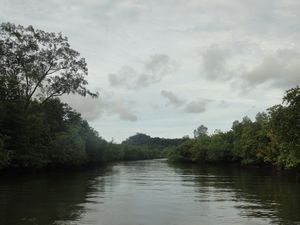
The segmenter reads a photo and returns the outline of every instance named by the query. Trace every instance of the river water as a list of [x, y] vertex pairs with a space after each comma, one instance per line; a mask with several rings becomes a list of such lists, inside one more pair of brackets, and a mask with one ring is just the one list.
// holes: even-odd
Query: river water
[[146, 160], [111, 164], [105, 167], [81, 171], [55, 172], [35, 174], [0, 175], [0, 225], [79, 225], [83, 224], [90, 225], [190, 225], [247, 224], [251, 225], [268, 224], [300, 224], [300, 184], [281, 176], [275, 176], [266, 172], [241, 169], [233, 166], [211, 166], [201, 167], [193, 165], [170, 165], [164, 160]]

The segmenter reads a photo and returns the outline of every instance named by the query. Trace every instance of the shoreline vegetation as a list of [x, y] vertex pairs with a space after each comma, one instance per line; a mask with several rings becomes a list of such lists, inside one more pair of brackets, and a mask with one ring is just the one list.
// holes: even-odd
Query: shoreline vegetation
[[178, 146], [169, 148], [166, 153], [170, 161], [177, 162], [198, 163], [196, 164], [211, 163], [237, 163], [244, 166], [256, 166], [273, 167], [279, 170], [295, 170], [300, 172], [300, 86], [295, 87], [286, 91], [283, 100], [283, 104], [277, 105], [267, 109], [267, 112], [257, 113], [255, 120], [253, 121], [247, 116], [240, 121], [234, 121], [231, 130], [224, 132], [217, 130], [210, 136], [207, 132], [208, 128], [203, 125], [199, 126], [194, 132], [194, 139], [188, 139]]
[[87, 89], [87, 67], [84, 58], [80, 58], [80, 54], [71, 48], [66, 37], [59, 34], [36, 30], [31, 26], [27, 27], [19, 26], [9, 23], [2, 23], [0, 27], [0, 170], [31, 168], [35, 169], [63, 167], [78, 167], [95, 164], [100, 165], [106, 162], [132, 160], [150, 159], [166, 157], [172, 162], [181, 162], [202, 164], [209, 163], [237, 163], [241, 165], [269, 166], [279, 169], [294, 169], [299, 171], [300, 163], [300, 90], [299, 85], [286, 91], [282, 104], [269, 108], [266, 113], [258, 113], [253, 122], [247, 116], [240, 121], [234, 121], [231, 130], [224, 132], [217, 130], [209, 136], [206, 126], [202, 125], [194, 131], [194, 138], [185, 137], [176, 139], [158, 138], [153, 138], [145, 134], [137, 134], [118, 144], [104, 140], [88, 123], [81, 115], [59, 99], [62, 94], [75, 94], [97, 98], [98, 94]]

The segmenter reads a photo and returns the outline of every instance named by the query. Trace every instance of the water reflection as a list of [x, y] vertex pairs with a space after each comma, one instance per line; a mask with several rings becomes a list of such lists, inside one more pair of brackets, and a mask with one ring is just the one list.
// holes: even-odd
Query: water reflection
[[195, 183], [198, 187], [198, 192], [202, 194], [198, 196], [197, 200], [200, 201], [226, 202], [230, 201], [235, 202], [234, 207], [239, 210], [239, 215], [248, 218], [259, 218], [273, 224], [300, 224], [300, 184], [289, 177], [280, 176], [276, 176], [270, 171], [263, 171], [258, 169], [254, 170], [244, 169], [234, 166], [202, 166], [202, 167], [194, 165], [169, 165], [174, 168], [175, 172], [181, 175], [188, 175], [193, 174], [195, 179]]
[[95, 179], [99, 176], [102, 176], [102, 174], [107, 173], [107, 168], [102, 170], [92, 171], [57, 172], [33, 174], [1, 174], [0, 191], [0, 224], [7, 225], [42, 225], [58, 224], [62, 221], [77, 221], [86, 210], [83, 205], [88, 202], [89, 194], [95, 193], [95, 190], [100, 191], [104, 191], [105, 186], [102, 180]]
[[236, 224], [300, 224], [300, 191], [299, 184], [280, 177], [258, 171], [242, 170], [232, 166], [220, 167], [212, 166], [202, 167], [191, 165], [173, 165], [161, 160], [150, 160], [133, 162], [116, 163], [106, 167], [82, 171], [20, 175], [16, 176], [6, 175], [1, 175], [0, 190], [0, 224], [9, 225], [48, 225], [52, 224], [61, 225], [81, 224], [98, 225], [161, 225]]

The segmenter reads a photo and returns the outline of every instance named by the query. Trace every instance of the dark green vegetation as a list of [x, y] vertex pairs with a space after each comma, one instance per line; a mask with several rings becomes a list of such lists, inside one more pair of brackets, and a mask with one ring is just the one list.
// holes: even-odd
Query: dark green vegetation
[[168, 156], [170, 160], [175, 161], [202, 163], [238, 162], [244, 165], [271, 165], [280, 168], [299, 168], [300, 164], [300, 86], [287, 90], [283, 99], [283, 104], [274, 106], [268, 109], [266, 113], [257, 113], [255, 121], [251, 121], [248, 117], [244, 117], [242, 121], [234, 121], [231, 130], [227, 132], [216, 131], [213, 135], [207, 135], [207, 128], [203, 125], [194, 131], [194, 139], [189, 139], [176, 147], [169, 149]]
[[283, 105], [277, 105], [268, 109], [267, 113], [258, 113], [254, 122], [246, 116], [241, 122], [235, 121], [230, 131], [226, 132], [218, 131], [211, 135], [207, 135], [207, 128], [203, 125], [195, 130], [193, 139], [186, 138], [176, 139], [153, 138], [144, 134], [137, 134], [129, 138], [121, 144], [115, 144], [104, 140], [99, 135], [80, 115], [66, 104], [61, 102], [58, 97], [64, 94], [76, 94], [84, 96], [98, 97], [98, 93], [94, 93], [87, 89], [87, 82], [85, 78], [88, 73], [87, 65], [79, 53], [71, 48], [66, 37], [60, 34], [50, 33], [35, 29], [30, 26], [26, 28], [8, 23], [3, 23], [0, 27], [0, 168], [19, 167], [40, 168], [58, 166], [70, 166], [119, 160], [132, 160], [157, 158], [168, 155], [169, 160], [201, 163], [238, 162], [242, 164], [271, 165], [281, 168], [295, 168], [300, 166], [300, 90], [298, 86], [287, 91], [283, 99]]
[[[123, 141], [121, 145], [126, 149], [127, 149], [126, 154], [126, 158], [132, 159], [147, 158], [160, 158], [164, 156], [164, 151], [169, 147], [174, 147], [178, 145], [183, 142], [183, 139], [172, 139], [155, 137], [153, 138], [148, 135], [139, 133], [137, 133], [137, 134], [130, 137], [127, 140]], [[140, 153], [142, 155], [139, 157]]]
[[87, 82], [84, 78], [87, 74], [87, 67], [84, 59], [79, 57], [79, 53], [71, 48], [66, 37], [60, 34], [50, 33], [35, 29], [30, 26], [26, 28], [8, 23], [3, 23], [0, 27], [0, 168], [15, 167], [42, 168], [52, 166], [70, 166], [118, 160], [125, 160], [159, 158], [162, 152], [150, 146], [131, 146], [130, 141], [120, 145], [108, 142], [101, 138], [95, 130], [76, 112], [66, 104], [61, 102], [57, 97], [71, 93], [86, 96], [97, 97], [98, 93], [93, 93], [86, 88]]

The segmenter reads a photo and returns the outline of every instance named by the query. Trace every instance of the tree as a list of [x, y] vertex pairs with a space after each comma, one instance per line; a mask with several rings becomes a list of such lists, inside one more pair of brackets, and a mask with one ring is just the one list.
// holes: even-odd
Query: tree
[[79, 165], [87, 162], [88, 158], [87, 154], [86, 153], [85, 144], [83, 139], [80, 135], [79, 130], [80, 132], [80, 127], [75, 125], [73, 125], [69, 127], [67, 131], [61, 132], [56, 134], [56, 136], [51, 144], [51, 148], [52, 150], [50, 153], [50, 159], [52, 160], [53, 164], [64, 165]]
[[[292, 88], [286, 91], [285, 96], [283, 98], [283, 102], [287, 104], [289, 107], [299, 107], [300, 105], [300, 87], [298, 86], [294, 87], [296, 88]], [[296, 108], [298, 109], [300, 108]]]
[[274, 135], [276, 139], [280, 144], [279, 151], [279, 155], [277, 161], [277, 165], [289, 168], [292, 168], [300, 165], [300, 86], [295, 86], [297, 87], [287, 90], [282, 102], [286, 105], [277, 105], [270, 108], [268, 110], [271, 117], [270, 122], [270, 126]]
[[27, 109], [32, 99], [37, 99], [44, 102], [51, 98], [60, 96], [64, 94], [75, 93], [79, 94], [83, 96], [89, 95], [96, 98], [99, 95], [90, 91], [86, 88], [87, 82], [85, 78], [89, 72], [84, 58], [79, 58], [80, 54], [71, 48], [66, 37], [60, 34], [51, 33], [36, 29], [31, 26], [25, 27], [8, 23], [1, 23], [0, 28], [0, 92], [2, 100], [9, 100], [22, 97], [25, 101], [25, 109]]
[[203, 137], [201, 136], [206, 136], [207, 134], [208, 128], [203, 125], [200, 126], [196, 129], [194, 131], [194, 138]]
[[9, 152], [5, 149], [5, 145], [4, 138], [0, 136], [0, 169], [1, 169], [8, 166], [9, 165], [10, 157]]

